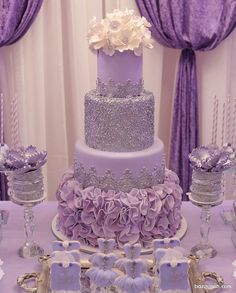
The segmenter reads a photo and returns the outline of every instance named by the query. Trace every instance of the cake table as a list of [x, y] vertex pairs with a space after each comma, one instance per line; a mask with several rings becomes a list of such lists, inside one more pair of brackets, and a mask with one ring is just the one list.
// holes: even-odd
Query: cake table
[[[40, 267], [37, 262], [37, 258], [27, 259], [20, 258], [17, 253], [19, 246], [24, 239], [22, 234], [23, 220], [21, 207], [17, 206], [10, 202], [0, 202], [1, 209], [5, 209], [10, 211], [9, 223], [4, 228], [3, 240], [0, 246], [0, 258], [4, 261], [3, 268], [5, 275], [0, 282], [0, 292], [8, 293], [23, 292], [16, 286], [16, 279], [18, 276], [28, 272], [39, 271]], [[201, 269], [205, 271], [215, 271], [223, 276], [226, 284], [231, 287], [220, 291], [226, 293], [236, 293], [236, 281], [233, 277], [233, 268], [232, 263], [236, 256], [235, 249], [231, 240], [231, 231], [230, 227], [224, 224], [220, 216], [219, 211], [223, 209], [229, 209], [232, 205], [232, 201], [226, 201], [220, 206], [212, 209], [212, 221], [214, 228], [210, 236], [211, 240], [214, 244], [219, 254], [213, 259], [201, 261]], [[51, 223], [56, 214], [57, 202], [45, 202], [35, 208], [35, 214], [37, 222], [37, 227], [35, 236], [35, 240], [45, 249], [45, 252], [51, 252], [51, 244], [55, 239], [51, 229]], [[185, 236], [181, 241], [181, 245], [188, 250], [199, 240], [199, 220], [200, 210], [188, 202], [183, 202], [182, 212], [188, 223], [188, 230]]]

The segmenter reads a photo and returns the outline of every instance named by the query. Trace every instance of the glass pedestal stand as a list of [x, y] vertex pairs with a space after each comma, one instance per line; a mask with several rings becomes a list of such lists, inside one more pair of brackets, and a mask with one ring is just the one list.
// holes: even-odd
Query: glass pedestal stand
[[39, 256], [44, 254], [44, 250], [34, 241], [34, 233], [35, 229], [34, 216], [33, 207], [43, 202], [46, 198], [46, 195], [41, 198], [36, 200], [26, 201], [20, 200], [12, 195], [11, 199], [13, 203], [20, 205], [24, 207], [24, 222], [25, 220], [24, 227], [25, 235], [26, 239], [24, 245], [19, 250], [19, 256], [23, 257], [24, 258], [28, 258], [36, 256]]
[[24, 228], [26, 239], [25, 243], [19, 251], [19, 255], [24, 258], [28, 258], [41, 255], [43, 254], [43, 249], [38, 246], [33, 239], [34, 232], [35, 228], [33, 207], [41, 203], [46, 199], [46, 195], [44, 194], [44, 190], [43, 177], [41, 168], [37, 168], [39, 169], [29, 171], [24, 173], [20, 173], [12, 172], [8, 179], [8, 190], [11, 201], [15, 203], [24, 207]]
[[202, 202], [198, 201], [192, 197], [191, 193], [189, 193], [189, 200], [195, 205], [201, 208], [201, 213], [200, 220], [201, 218], [200, 231], [201, 239], [199, 244], [195, 245], [191, 250], [191, 254], [198, 256], [200, 258], [212, 258], [216, 256], [217, 252], [215, 248], [210, 244], [209, 244], [208, 240], [210, 229], [210, 225], [211, 213], [210, 209], [213, 207], [220, 205], [223, 201], [223, 197], [222, 197], [218, 200], [214, 202]]

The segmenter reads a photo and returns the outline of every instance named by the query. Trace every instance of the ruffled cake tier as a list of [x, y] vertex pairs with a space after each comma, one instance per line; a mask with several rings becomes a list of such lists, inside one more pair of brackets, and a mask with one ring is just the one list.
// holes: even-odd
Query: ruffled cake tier
[[63, 234], [69, 238], [78, 240], [83, 244], [97, 246], [97, 239], [100, 237], [112, 238], [116, 239], [118, 247], [122, 247], [126, 242], [133, 243], [140, 242], [145, 247], [149, 247], [153, 239], [159, 238], [170, 237], [175, 235], [180, 226], [182, 217], [180, 212], [182, 191], [177, 175], [173, 172], [166, 169], [164, 183], [145, 189], [133, 189], [128, 193], [111, 190], [107, 192], [93, 186], [85, 188], [82, 188], [81, 184], [75, 179], [73, 170], [68, 170], [63, 176], [57, 191], [58, 209], [58, 227]]

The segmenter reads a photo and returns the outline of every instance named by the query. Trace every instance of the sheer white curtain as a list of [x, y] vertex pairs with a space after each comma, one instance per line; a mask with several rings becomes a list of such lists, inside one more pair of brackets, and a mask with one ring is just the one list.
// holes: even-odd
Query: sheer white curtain
[[34, 24], [26, 36], [19, 42], [9, 47], [0, 49], [2, 76], [5, 77], [0, 88], [4, 92], [7, 116], [5, 130], [7, 142], [11, 143], [10, 131], [9, 106], [11, 98], [16, 94], [19, 98], [19, 109], [21, 142], [25, 145], [32, 144], [48, 151], [48, 162], [45, 169], [49, 198], [55, 198], [56, 187], [63, 170], [72, 163], [74, 142], [82, 134], [83, 108], [83, 97], [86, 91], [95, 86], [95, 57], [87, 48], [86, 32], [89, 20], [95, 15], [102, 16], [102, 1], [85, 0], [79, 1], [50, 0], [44, 2], [41, 10]]
[[[0, 87], [4, 93], [6, 114], [5, 132], [8, 144], [10, 144], [10, 100], [16, 93], [19, 99], [19, 108], [21, 141], [25, 145], [32, 144], [48, 151], [48, 162], [45, 168], [46, 182], [49, 199], [54, 199], [57, 186], [63, 171], [73, 163], [74, 145], [76, 140], [83, 137], [83, 101], [85, 93], [96, 86], [96, 56], [89, 51], [86, 37], [89, 20], [94, 16], [101, 17], [106, 13], [116, 8], [123, 9], [127, 7], [138, 11], [134, 0], [48, 0], [43, 3], [42, 8], [34, 24], [24, 38], [14, 45], [0, 49], [0, 71], [2, 83]], [[200, 97], [201, 143], [210, 143], [212, 119], [213, 98], [215, 94], [223, 102], [228, 94], [236, 96], [236, 84], [234, 80], [236, 73], [236, 33], [234, 33], [212, 52], [197, 53], [198, 65], [199, 97]], [[160, 138], [164, 141], [167, 155], [168, 151], [171, 123], [171, 114], [176, 66], [180, 51], [164, 48], [156, 43], [154, 50], [144, 50], [144, 73], [145, 87], [154, 92], [156, 99], [156, 130]]]

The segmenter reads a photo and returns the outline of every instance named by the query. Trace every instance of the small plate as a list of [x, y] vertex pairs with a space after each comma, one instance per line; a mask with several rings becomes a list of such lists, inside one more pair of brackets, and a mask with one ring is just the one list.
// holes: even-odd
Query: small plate
[[[51, 224], [53, 234], [60, 240], [64, 241], [69, 240], [59, 229], [58, 231], [57, 225], [57, 221], [58, 215], [57, 215], [53, 218], [52, 222], [52, 226]], [[186, 220], [182, 215], [181, 225], [177, 232], [176, 233], [173, 237], [180, 239], [182, 239], [185, 235], [186, 234], [188, 225]], [[98, 248], [87, 245], [81, 245], [80, 251], [81, 251], [87, 254], [92, 254], [98, 252]], [[142, 249], [142, 255], [147, 255], [152, 254], [152, 248], [148, 248], [146, 249]]]

